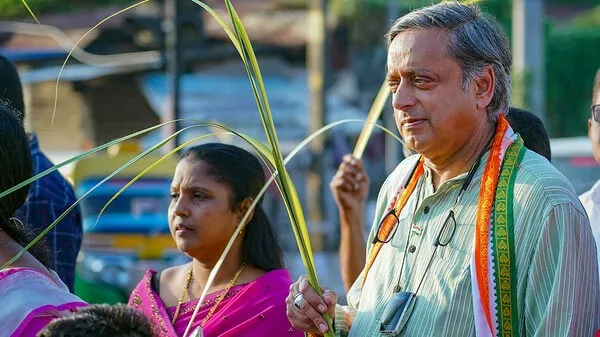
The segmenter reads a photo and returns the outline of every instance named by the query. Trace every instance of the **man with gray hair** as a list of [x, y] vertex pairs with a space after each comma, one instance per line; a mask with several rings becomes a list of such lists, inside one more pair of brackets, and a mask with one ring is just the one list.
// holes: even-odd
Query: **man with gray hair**
[[[287, 302], [287, 316], [295, 327], [312, 334], [323, 334], [329, 330], [322, 313], [334, 316], [333, 327], [336, 336], [478, 336], [591, 336], [600, 325], [600, 289], [595, 244], [586, 215], [570, 183], [545, 159], [526, 149], [521, 138], [511, 129], [505, 118], [509, 103], [511, 55], [508, 40], [493, 19], [481, 13], [477, 7], [453, 2], [446, 2], [409, 13], [395, 22], [387, 35], [388, 48], [387, 73], [397, 127], [410, 149], [418, 154], [402, 161], [384, 183], [379, 194], [364, 269], [347, 294], [348, 306], [337, 305], [337, 294], [327, 290], [319, 297], [303, 276], [291, 286]], [[349, 191], [356, 190], [360, 177], [345, 174], [344, 188]], [[341, 222], [355, 220], [342, 217]]]

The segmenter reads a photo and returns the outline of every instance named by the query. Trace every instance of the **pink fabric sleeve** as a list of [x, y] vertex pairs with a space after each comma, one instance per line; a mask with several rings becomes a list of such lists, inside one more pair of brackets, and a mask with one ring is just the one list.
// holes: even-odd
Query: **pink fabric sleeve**
[[37, 333], [53, 320], [58, 318], [65, 317], [64, 313], [70, 312], [72, 313], [78, 310], [78, 308], [89, 305], [83, 302], [81, 303], [69, 303], [56, 307], [49, 305], [37, 308], [29, 313], [26, 318], [22, 321], [18, 327], [10, 336], [13, 337], [27, 337], [31, 336], [35, 337]]
[[22, 331], [20, 335], [22, 337], [35, 337], [39, 331], [40, 331], [53, 320], [58, 317], [54, 316], [46, 316], [42, 317], [36, 317], [30, 320], [23, 326], [19, 328]]

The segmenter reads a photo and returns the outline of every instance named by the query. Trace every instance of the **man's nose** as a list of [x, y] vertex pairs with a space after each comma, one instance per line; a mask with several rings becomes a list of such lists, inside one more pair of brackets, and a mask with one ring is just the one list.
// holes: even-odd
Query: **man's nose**
[[403, 79], [399, 82], [398, 86], [392, 96], [392, 104], [394, 109], [401, 111], [406, 110], [406, 108], [415, 105], [416, 99], [415, 101], [414, 88], [410, 84], [408, 80]]

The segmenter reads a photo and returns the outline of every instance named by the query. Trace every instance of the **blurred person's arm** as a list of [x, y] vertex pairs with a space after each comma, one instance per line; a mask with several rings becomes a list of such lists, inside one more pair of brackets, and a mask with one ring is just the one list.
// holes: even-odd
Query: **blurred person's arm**
[[[49, 226], [77, 200], [70, 185], [58, 174], [52, 174], [40, 179], [32, 184], [26, 203], [17, 211], [17, 215], [34, 234], [39, 234]], [[74, 291], [75, 271], [77, 258], [82, 242], [82, 222], [80, 206], [76, 206], [45, 236], [49, 247], [48, 256], [52, 264], [51, 268], [56, 272], [72, 293]]]
[[361, 161], [353, 158], [349, 155], [345, 155], [336, 174], [330, 184], [330, 188], [333, 194], [339, 212], [341, 237], [339, 253], [340, 257], [340, 268], [345, 289], [347, 292], [360, 274], [364, 267], [365, 263], [365, 254], [366, 244], [364, 230], [364, 223], [365, 205], [368, 193], [369, 185], [369, 180]]

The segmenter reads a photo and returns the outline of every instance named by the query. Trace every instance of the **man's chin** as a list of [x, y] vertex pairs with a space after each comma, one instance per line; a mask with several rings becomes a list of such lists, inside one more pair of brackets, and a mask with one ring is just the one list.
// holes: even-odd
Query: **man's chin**
[[431, 145], [429, 141], [428, 142], [428, 137], [412, 136], [411, 136], [407, 139], [406, 146], [407, 148], [414, 153], [417, 153], [425, 156], [429, 149], [430, 151], [431, 149]]

